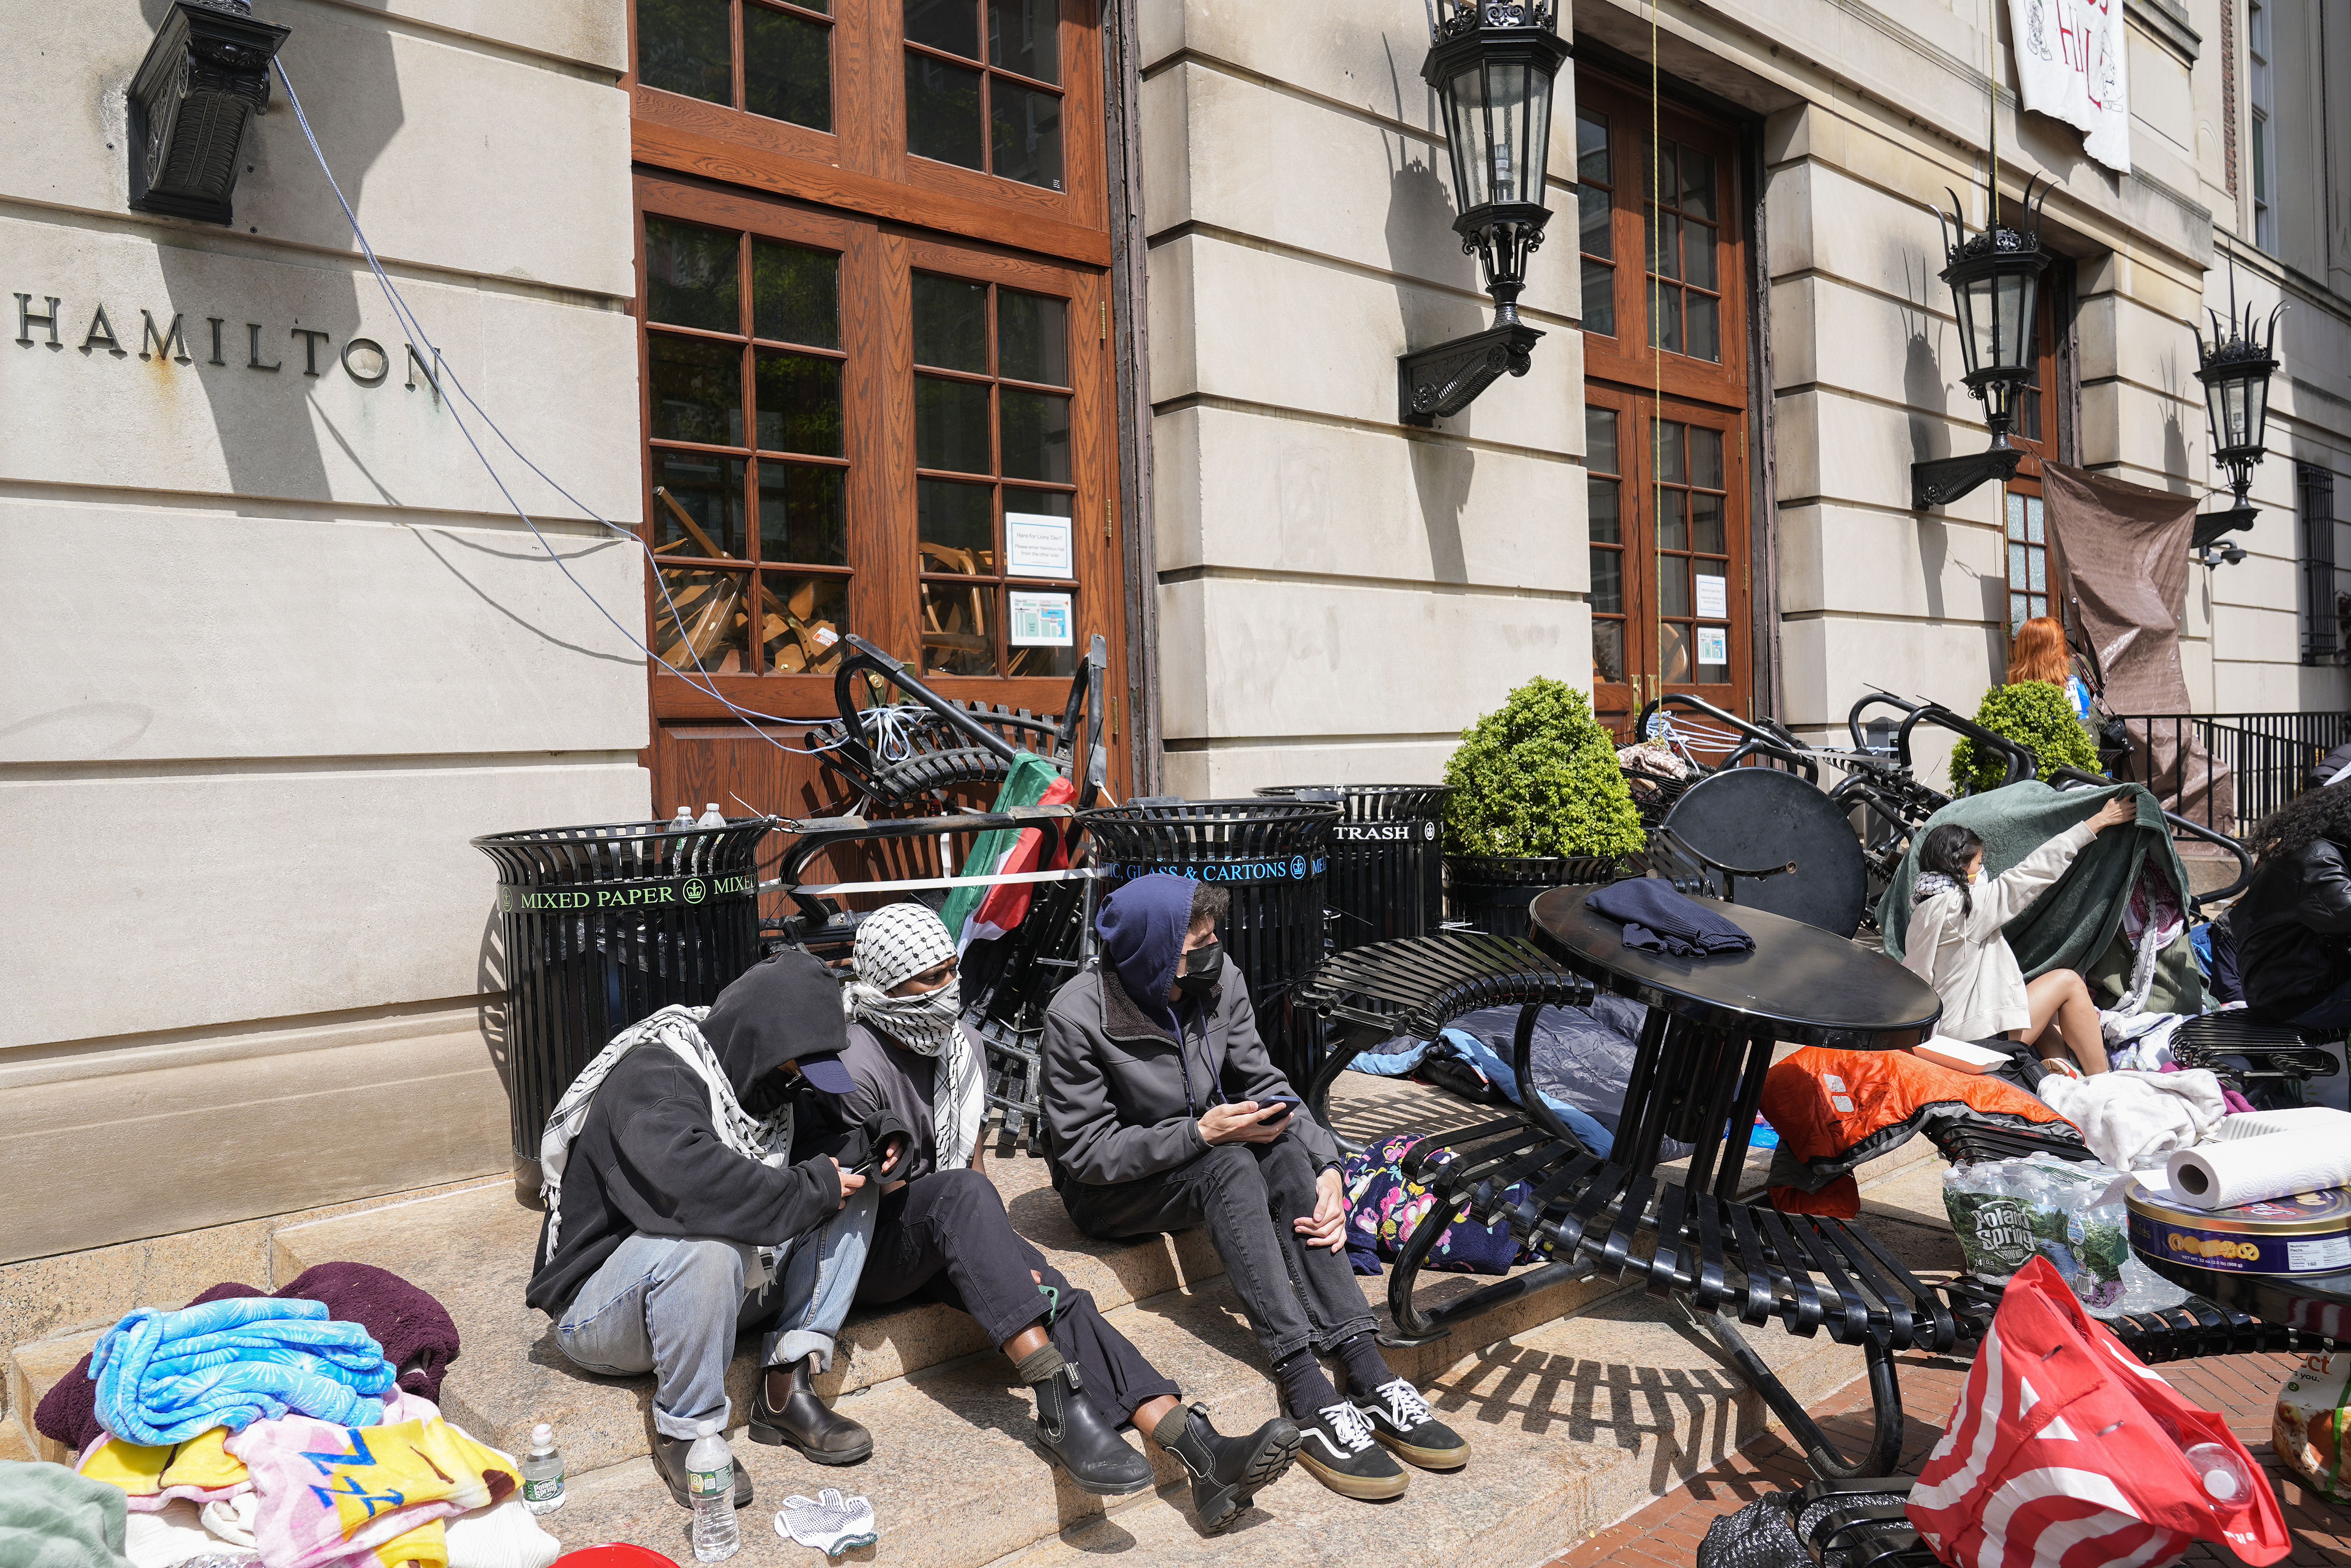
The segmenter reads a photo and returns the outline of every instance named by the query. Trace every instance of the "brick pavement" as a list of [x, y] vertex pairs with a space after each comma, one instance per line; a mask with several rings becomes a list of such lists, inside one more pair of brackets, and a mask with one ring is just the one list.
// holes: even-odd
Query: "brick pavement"
[[[1708, 1523], [1771, 1490], [1795, 1489], [1813, 1478], [1800, 1453], [1775, 1430], [1717, 1467], [1552, 1561], [1551, 1568], [1690, 1568]], [[2274, 1354], [2213, 1358], [2165, 1364], [2158, 1369], [2186, 1398], [2223, 1416], [2270, 1476], [2295, 1545], [2286, 1563], [2296, 1568], [2333, 1568], [2351, 1563], [2351, 1516], [2306, 1492], [2280, 1468], [2269, 1443], [2274, 1394], [2295, 1358]], [[1906, 1420], [1903, 1471], [1914, 1474], [1939, 1434], [1968, 1375], [1967, 1363], [1915, 1354], [1900, 1358]], [[1855, 1451], [1867, 1438], [1868, 1411], [1865, 1384], [1856, 1382], [1813, 1414], [1844, 1452]], [[2213, 1568], [2229, 1568], [2241, 1561], [2227, 1549], [2198, 1543], [2181, 1562]]]

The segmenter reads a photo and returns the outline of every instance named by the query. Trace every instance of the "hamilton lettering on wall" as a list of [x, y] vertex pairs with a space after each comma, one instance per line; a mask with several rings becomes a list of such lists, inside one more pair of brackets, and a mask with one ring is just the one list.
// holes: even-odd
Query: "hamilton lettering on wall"
[[[226, 368], [241, 363], [234, 356], [242, 350], [241, 369], [276, 374], [287, 370], [289, 359], [305, 377], [319, 377], [337, 364], [350, 380], [371, 389], [389, 380], [392, 359], [381, 343], [361, 335], [346, 339], [338, 351], [329, 330], [292, 326], [281, 337], [277, 329], [258, 322], [242, 322], [242, 340], [227, 318], [204, 317], [195, 347], [210, 350], [202, 364]], [[61, 352], [72, 348], [87, 358], [102, 352], [117, 360], [129, 357], [187, 365], [199, 362], [189, 343], [183, 314], [173, 312], [167, 325], [159, 325], [154, 312], [141, 308], [134, 349], [124, 342], [130, 332], [128, 314], [120, 332], [103, 302], [95, 307], [78, 344], [70, 339], [70, 316], [58, 297], [15, 293], [17, 346], [44, 346]], [[415, 390], [421, 378], [438, 400], [438, 354], [430, 364], [413, 344], [404, 344], [407, 389]]]

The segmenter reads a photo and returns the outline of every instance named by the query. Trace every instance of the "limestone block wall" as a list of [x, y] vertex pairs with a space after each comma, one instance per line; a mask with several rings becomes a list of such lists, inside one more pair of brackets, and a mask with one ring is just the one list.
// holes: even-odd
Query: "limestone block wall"
[[[1546, 332], [1526, 378], [1498, 382], [1464, 415], [1411, 431], [1397, 421], [1395, 356], [1491, 324], [1474, 259], [1461, 253], [1432, 96], [1417, 75], [1427, 47], [1426, 10], [1416, 0], [1359, 0], [1312, 7], [1239, 5], [1211, 0], [1144, 0], [1141, 123], [1149, 236], [1150, 358], [1166, 787], [1194, 797], [1244, 795], [1260, 784], [1434, 780], [1463, 727], [1534, 674], [1589, 685], [1579, 309], [1572, 238], [1538, 252], [1522, 302], [1527, 319]], [[1550, 161], [1555, 234], [1573, 234], [1573, 86], [1562, 73]]]
[[[124, 91], [166, 8], [157, 0], [97, 0], [56, 11], [40, 43], [0, 62], [0, 822], [21, 847], [0, 946], [10, 1005], [0, 1023], [0, 1183], [11, 1195], [0, 1265], [58, 1256], [506, 1171], [493, 868], [465, 841], [485, 831], [645, 817], [643, 660], [549, 559], [466, 446], [454, 398], [434, 382], [366, 267], [280, 88], [251, 140], [230, 228], [130, 213]], [[293, 28], [282, 56], [345, 193], [428, 333], [484, 410], [586, 507], [623, 526], [640, 520], [633, 294], [623, 3], [273, 0], [266, 16]], [[643, 593], [640, 556], [498, 451], [501, 469], [578, 580], [630, 621]]]

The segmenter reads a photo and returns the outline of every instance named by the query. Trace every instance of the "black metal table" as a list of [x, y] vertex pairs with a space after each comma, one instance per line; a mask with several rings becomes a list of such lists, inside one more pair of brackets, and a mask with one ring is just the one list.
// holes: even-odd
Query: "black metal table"
[[1687, 1189], [1734, 1197], [1776, 1041], [1863, 1051], [1905, 1049], [1927, 1040], [1942, 1007], [1931, 987], [1898, 963], [1805, 923], [1745, 905], [1694, 899], [1740, 925], [1756, 940], [1753, 952], [1691, 959], [1626, 947], [1621, 925], [1584, 906], [1595, 888], [1568, 887], [1543, 892], [1530, 905], [1531, 937], [1543, 951], [1606, 990], [1646, 1004], [1651, 1010], [1627, 1082], [1612, 1161], [1640, 1170], [1654, 1167], [1666, 1137], [1694, 1145]]

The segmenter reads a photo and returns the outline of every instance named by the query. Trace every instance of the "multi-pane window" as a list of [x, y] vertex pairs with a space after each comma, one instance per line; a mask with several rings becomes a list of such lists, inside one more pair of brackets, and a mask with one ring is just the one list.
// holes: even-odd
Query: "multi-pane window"
[[2268, 254], [2277, 254], [2278, 245], [2274, 192], [2276, 155], [2273, 120], [2275, 106], [2274, 75], [2272, 63], [2271, 5], [2264, 0], [2248, 0], [2248, 62], [2250, 69], [2251, 152], [2255, 246]]
[[1059, 34], [1060, 0], [904, 0], [907, 151], [919, 156], [1057, 191], [1063, 189], [1061, 64]]
[[1614, 284], [1615, 275], [1612, 210], [1614, 184], [1610, 164], [1610, 124], [1605, 114], [1579, 110], [1577, 123], [1579, 231], [1582, 259], [1583, 329], [1606, 337], [1615, 337]]
[[1722, 432], [1713, 428], [1658, 420], [1655, 424], [1656, 553], [1661, 675], [1667, 684], [1721, 684], [1729, 681], [1730, 571]]
[[916, 271], [912, 277], [915, 479], [921, 643], [925, 674], [1036, 676], [1074, 672], [1075, 522], [1068, 302], [1062, 298], [959, 277]]
[[833, 130], [831, 84], [832, 19], [831, 0], [800, 0], [796, 4], [772, 4], [768, 0], [636, 0], [636, 70], [643, 85], [822, 131]]
[[2009, 632], [2011, 639], [2026, 620], [2049, 615], [2048, 556], [2043, 497], [2011, 490], [2006, 494], [2006, 531]]
[[1651, 297], [1650, 343], [1663, 350], [1710, 361], [1721, 360], [1718, 197], [1715, 160], [1710, 154], [1670, 138], [1645, 139], [1644, 185], [1650, 222], [1647, 262]]
[[655, 650], [679, 670], [737, 674], [827, 673], [837, 660], [841, 634], [849, 629], [848, 464], [843, 439], [839, 256], [771, 239], [650, 215], [644, 221], [650, 520], [661, 585], [653, 608]]
[[1593, 620], [1593, 681], [1619, 685], [1626, 681], [1626, 593], [1622, 502], [1623, 473], [1619, 453], [1619, 411], [1587, 404], [1585, 415], [1590, 574], [1589, 603]]

